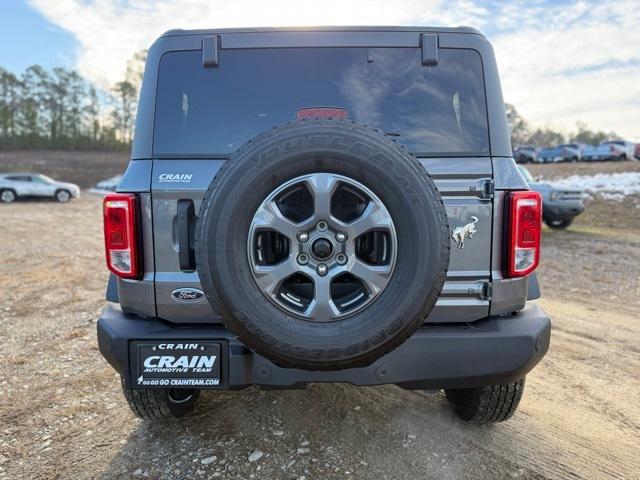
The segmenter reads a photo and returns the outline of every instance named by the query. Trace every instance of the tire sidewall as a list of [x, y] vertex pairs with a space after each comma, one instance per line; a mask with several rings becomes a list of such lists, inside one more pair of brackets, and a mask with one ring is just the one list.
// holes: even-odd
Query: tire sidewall
[[[60, 203], [66, 203], [70, 200], [71, 196], [70, 192], [66, 190], [60, 190], [56, 191], [55, 196], [56, 200]], [[62, 197], [61, 196], [61, 195], [67, 195]]]
[[[9, 203], [13, 203], [16, 199], [17, 197], [14, 191], [9, 189], [4, 190], [0, 191], [0, 200], [4, 203], [8, 204]], [[12, 196], [9, 201], [4, 199], [4, 194], [9, 192]]]
[[[212, 304], [219, 307], [228, 327], [235, 332], [251, 347], [275, 361], [296, 365], [333, 368], [339, 365], [361, 361], [389, 350], [388, 343], [394, 338], [405, 338], [413, 332], [432, 308], [441, 290], [448, 261], [448, 241], [444, 246], [443, 229], [448, 233], [444, 208], [437, 192], [415, 159], [390, 141], [380, 141], [380, 134], [362, 127], [346, 130], [332, 122], [321, 121], [287, 128], [279, 134], [262, 137], [238, 153], [214, 181], [201, 207], [197, 230], [198, 271], [205, 291]], [[272, 303], [259, 289], [253, 277], [247, 256], [247, 238], [253, 215], [266, 197], [283, 183], [300, 176], [320, 172], [340, 174], [360, 182], [369, 188], [382, 200], [392, 217], [396, 230], [398, 246], [394, 273], [386, 289], [363, 311], [334, 322], [319, 323], [302, 319], [286, 313]]]

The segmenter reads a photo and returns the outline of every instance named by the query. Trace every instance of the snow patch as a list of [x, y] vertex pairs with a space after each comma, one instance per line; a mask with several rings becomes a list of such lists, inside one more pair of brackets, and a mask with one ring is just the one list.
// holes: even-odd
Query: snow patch
[[627, 196], [636, 194], [640, 194], [640, 172], [625, 172], [621, 173], [613, 173], [609, 174], [603, 173], [592, 175], [574, 175], [560, 179], [547, 182], [556, 189], [570, 188], [583, 189], [590, 197], [599, 194], [605, 199], [610, 200], [622, 201]]

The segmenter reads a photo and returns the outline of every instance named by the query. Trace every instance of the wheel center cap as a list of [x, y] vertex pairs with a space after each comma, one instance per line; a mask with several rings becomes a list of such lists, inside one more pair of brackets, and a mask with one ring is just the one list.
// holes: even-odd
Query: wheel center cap
[[319, 259], [323, 260], [329, 258], [333, 251], [333, 247], [331, 242], [327, 239], [321, 238], [314, 241], [311, 249], [314, 256]]

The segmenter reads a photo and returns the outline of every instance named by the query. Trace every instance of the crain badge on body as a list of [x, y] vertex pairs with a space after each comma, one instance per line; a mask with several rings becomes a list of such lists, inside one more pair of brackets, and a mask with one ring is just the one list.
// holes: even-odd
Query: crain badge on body
[[171, 294], [173, 299], [179, 302], [185, 302], [185, 303], [197, 301], [203, 297], [204, 293], [200, 290], [193, 288], [180, 288], [175, 290]]
[[159, 175], [158, 180], [161, 183], [190, 183], [193, 177], [193, 174], [178, 174], [164, 173]]

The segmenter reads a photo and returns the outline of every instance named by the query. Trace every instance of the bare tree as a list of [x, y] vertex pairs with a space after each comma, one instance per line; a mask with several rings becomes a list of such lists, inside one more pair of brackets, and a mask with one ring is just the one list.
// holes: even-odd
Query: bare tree
[[514, 106], [510, 104], [505, 104], [505, 107], [508, 127], [511, 135], [511, 142], [513, 147], [514, 147], [528, 143], [530, 132], [530, 127], [521, 115], [519, 114]]
[[120, 135], [123, 142], [127, 144], [131, 142], [133, 129], [133, 121], [135, 117], [135, 113], [137, 96], [137, 91], [134, 85], [127, 81], [121, 81], [116, 84], [113, 89], [115, 96], [115, 107], [112, 115], [113, 117], [115, 126]]
[[19, 89], [20, 83], [15, 75], [0, 67], [0, 134], [2, 138], [15, 138], [16, 132], [17, 113], [19, 105]]

